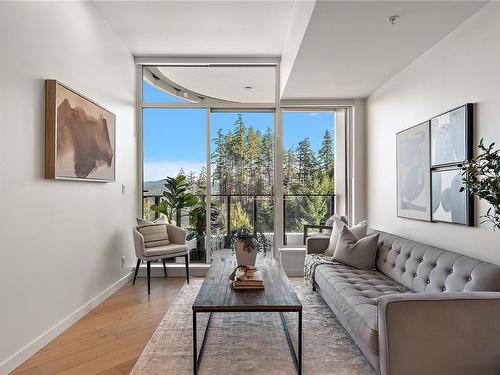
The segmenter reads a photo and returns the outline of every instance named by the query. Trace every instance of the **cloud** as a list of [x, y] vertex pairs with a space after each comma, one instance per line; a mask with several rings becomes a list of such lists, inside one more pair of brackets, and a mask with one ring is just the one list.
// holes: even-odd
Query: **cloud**
[[206, 166], [206, 163], [197, 162], [193, 161], [156, 161], [148, 162], [147, 160], [144, 164], [144, 181], [155, 181], [163, 179], [168, 176], [176, 176], [181, 168], [183, 169], [186, 174], [193, 172], [196, 174], [199, 174], [203, 166]]

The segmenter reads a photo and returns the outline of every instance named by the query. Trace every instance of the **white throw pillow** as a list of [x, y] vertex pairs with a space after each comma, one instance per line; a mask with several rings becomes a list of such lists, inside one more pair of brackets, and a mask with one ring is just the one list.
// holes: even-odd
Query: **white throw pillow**
[[[324, 253], [324, 256], [332, 257], [334, 253], [342, 230], [342, 228], [347, 225], [339, 219], [335, 219], [334, 222], [333, 227], [330, 238], [329, 244], [327, 248]], [[358, 238], [362, 238], [367, 235], [367, 231], [368, 225], [366, 220], [365, 220], [348, 229]]]

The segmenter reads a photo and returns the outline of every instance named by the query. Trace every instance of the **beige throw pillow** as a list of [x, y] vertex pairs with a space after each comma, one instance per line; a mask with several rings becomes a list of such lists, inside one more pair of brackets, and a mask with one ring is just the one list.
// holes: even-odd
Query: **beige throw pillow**
[[367, 270], [375, 268], [375, 262], [377, 250], [377, 246], [379, 234], [370, 235], [360, 239], [350, 231], [347, 227], [343, 227], [341, 231], [335, 251], [332, 260], [354, 267], [354, 268]]
[[[333, 228], [330, 237], [329, 245], [328, 246], [323, 255], [331, 257], [334, 254], [342, 228], [348, 226], [344, 222], [338, 219], [334, 219]], [[354, 235], [358, 238], [364, 238], [367, 234], [367, 221], [365, 220], [350, 228], [349, 228]]]
[[143, 219], [137, 218], [137, 228], [139, 232], [143, 235], [144, 239], [145, 247], [148, 248], [167, 245], [170, 243], [168, 237], [167, 227], [165, 223], [163, 223], [161, 219], [158, 219], [153, 222]]

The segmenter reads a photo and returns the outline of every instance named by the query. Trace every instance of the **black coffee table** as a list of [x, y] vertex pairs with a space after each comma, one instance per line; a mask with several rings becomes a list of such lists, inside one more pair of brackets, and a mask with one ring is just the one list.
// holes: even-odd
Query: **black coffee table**
[[[257, 266], [262, 272], [265, 289], [253, 291], [234, 291], [229, 276], [236, 266], [234, 258], [214, 259], [192, 307], [193, 313], [193, 373], [197, 374], [207, 338], [213, 313], [228, 312], [279, 312], [288, 343], [297, 372], [301, 375], [302, 369], [302, 306], [287, 277], [280, 264], [271, 257], [257, 259]], [[283, 312], [298, 312], [298, 343], [296, 352], [293, 344]], [[200, 349], [198, 354], [197, 335], [197, 313], [209, 313], [209, 318], [204, 333]]]

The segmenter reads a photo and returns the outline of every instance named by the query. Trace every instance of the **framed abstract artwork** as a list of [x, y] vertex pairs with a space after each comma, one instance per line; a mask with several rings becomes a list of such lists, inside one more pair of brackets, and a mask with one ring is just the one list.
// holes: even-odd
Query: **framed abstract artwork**
[[473, 224], [473, 201], [467, 189], [461, 189], [464, 187], [462, 177], [462, 172], [460, 168], [449, 168], [449, 169], [432, 170], [432, 220], [437, 221], [472, 226]]
[[472, 104], [466, 104], [462, 106], [435, 117], [431, 119], [431, 166], [436, 167], [462, 163], [470, 159], [472, 152], [472, 122], [473, 110]]
[[46, 80], [45, 115], [45, 178], [54, 179], [106, 182], [115, 181], [115, 171], [116, 119], [114, 114], [93, 101], [55, 80]]
[[429, 221], [431, 220], [431, 202], [430, 193], [431, 189], [430, 172], [430, 134], [429, 121], [425, 122], [400, 132], [396, 134], [397, 152], [397, 216], [401, 217]]

